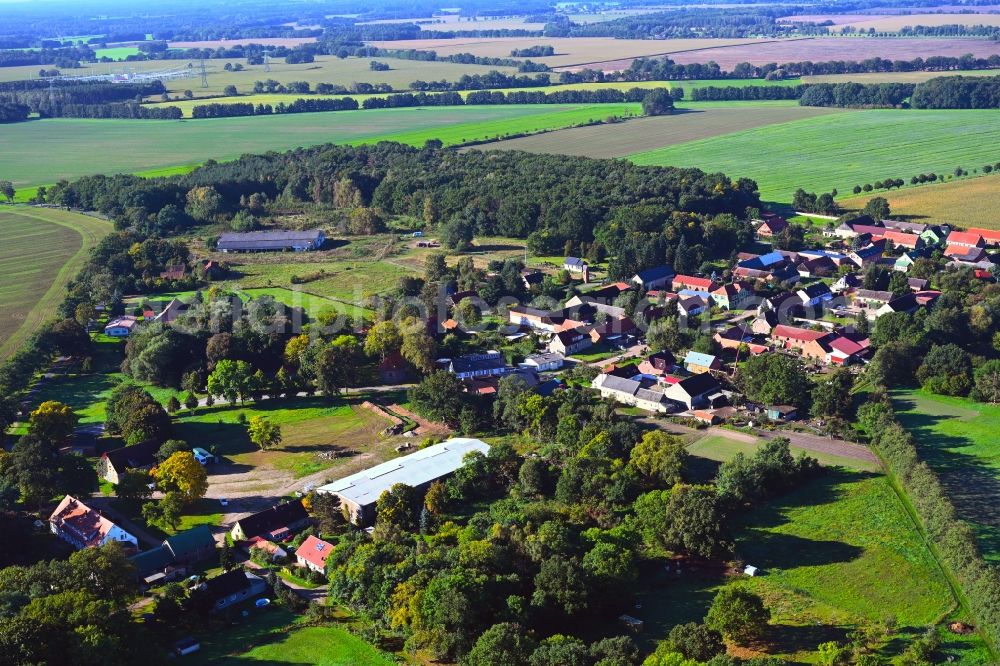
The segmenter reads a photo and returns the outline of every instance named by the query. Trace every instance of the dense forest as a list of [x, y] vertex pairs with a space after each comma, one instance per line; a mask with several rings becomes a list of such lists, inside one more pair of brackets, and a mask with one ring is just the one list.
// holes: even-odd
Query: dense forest
[[974, 77], [952, 76], [932, 79], [916, 86], [911, 99], [911, 104], [914, 108], [933, 109], [1000, 109], [1000, 77]]
[[145, 96], [163, 94], [166, 90], [162, 82], [158, 81], [143, 83], [71, 83], [55, 81], [35, 81], [0, 83], [0, 103], [11, 105], [22, 105], [28, 108], [29, 113], [37, 113], [41, 117], [126, 118], [172, 119], [181, 117], [181, 110], [174, 108], [152, 108], [139, 106]]

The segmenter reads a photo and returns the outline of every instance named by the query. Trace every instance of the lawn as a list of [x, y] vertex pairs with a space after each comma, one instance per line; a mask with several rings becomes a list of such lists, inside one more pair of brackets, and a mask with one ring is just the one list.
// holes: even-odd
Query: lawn
[[[212, 407], [199, 407], [193, 414], [184, 409], [175, 417], [175, 435], [192, 446], [213, 447], [229, 462], [248, 469], [270, 468], [286, 472], [298, 478], [335, 466], [353, 465], [375, 453], [387, 457], [392, 453], [392, 446], [378, 436], [390, 423], [374, 412], [357, 406], [364, 398], [352, 396], [333, 400], [323, 397], [266, 400], [241, 406], [218, 402]], [[282, 443], [272, 449], [261, 451], [250, 442], [240, 416], [245, 419], [261, 416], [281, 427]]]
[[[227, 160], [245, 154], [330, 143], [373, 143], [387, 139], [421, 146], [428, 138], [439, 138], [447, 145], [498, 138], [508, 134], [556, 129], [639, 111], [639, 104], [599, 104], [591, 105], [518, 105], [389, 109], [174, 121], [63, 119], [33, 120], [4, 128], [4, 151], [0, 152], [0, 173], [9, 174], [17, 188], [53, 183], [62, 178], [74, 178], [98, 172], [107, 174], [169, 169], [200, 163], [208, 159]], [[104, 150], [108, 146], [116, 146], [114, 151]]]
[[[768, 651], [797, 663], [816, 663], [815, 646], [827, 640], [841, 640], [852, 627], [895, 615], [902, 633], [910, 637], [955, 611], [956, 603], [947, 583], [887, 479], [865, 474], [833, 470], [823, 477], [748, 514], [737, 529], [736, 552], [743, 559], [764, 571], [756, 578], [724, 578], [687, 571], [676, 579], [653, 585], [640, 596], [642, 607], [637, 616], [647, 621], [646, 635], [651, 642], [662, 635], [664, 629], [681, 622], [701, 621], [717, 589], [725, 585], [743, 585], [763, 596], [773, 615]], [[948, 653], [958, 656], [958, 663], [979, 664], [985, 647], [975, 638], [947, 646]], [[890, 644], [886, 656], [896, 653], [900, 644]]]
[[138, 55], [140, 52], [137, 47], [114, 47], [112, 48], [95, 49], [95, 55], [97, 59], [108, 58], [117, 61], [123, 61], [129, 56]]
[[524, 150], [529, 152], [569, 154], [600, 158], [622, 157], [638, 152], [680, 144], [743, 130], [817, 117], [840, 111], [813, 107], [802, 107], [791, 101], [727, 103], [685, 103], [679, 106], [680, 112], [667, 116], [643, 117], [616, 124], [607, 124], [567, 129], [507, 140], [475, 147], [470, 149]]
[[826, 193], [835, 187], [841, 193], [850, 192], [853, 186], [893, 177], [907, 180], [915, 174], [932, 172], [949, 173], [959, 166], [970, 169], [1000, 160], [1000, 126], [995, 110], [865, 110], [848, 113], [838, 113], [740, 131], [669, 147], [636, 153], [629, 158], [638, 164], [694, 166], [710, 171], [721, 171], [732, 177], [747, 177], [755, 179], [765, 200], [788, 203], [797, 188]]
[[[349, 302], [311, 293], [296, 285], [291, 285], [290, 280], [285, 278], [290, 287], [255, 287], [241, 288], [241, 282], [225, 281], [216, 282], [212, 285], [230, 289], [247, 304], [260, 297], [269, 296], [276, 301], [289, 307], [302, 308], [311, 321], [315, 321], [320, 314], [333, 312], [355, 315], [370, 312], [363, 308], [351, 306]], [[142, 303], [164, 304], [174, 298], [189, 302], [197, 293], [192, 290], [176, 292], [168, 292], [130, 299], [128, 308], [137, 307]], [[330, 275], [333, 279], [336, 273], [329, 271]], [[359, 298], [355, 302], [361, 303], [364, 298]], [[289, 270], [289, 278], [294, 272]], [[274, 278], [268, 278], [272, 283]]]
[[[690, 444], [687, 448], [691, 455], [719, 462], [724, 462], [733, 458], [738, 452], [750, 456], [764, 443], [760, 439], [755, 443], [749, 443], [730, 437], [712, 434], [703, 436]], [[818, 460], [823, 466], [838, 466], [853, 470], [866, 471], [877, 471], [876, 467], [869, 462], [832, 454], [805, 450], [794, 446], [790, 446], [793, 455], [803, 453]]]
[[0, 246], [0, 266], [4, 268], [0, 281], [0, 361], [10, 355], [44, 322], [50, 319], [65, 296], [65, 286], [76, 274], [97, 242], [112, 229], [110, 223], [94, 217], [58, 210], [0, 206], [0, 227], [4, 232], [4, 241]]
[[911, 217], [921, 222], [942, 224], [946, 223], [963, 227], [975, 226], [992, 229], [1000, 229], [1000, 219], [996, 212], [1000, 207], [1000, 175], [984, 176], [958, 179], [953, 181], [906, 188], [889, 192], [881, 191], [840, 201], [845, 208], [862, 208], [872, 196], [880, 196], [888, 199], [893, 215]]
[[920, 456], [939, 474], [959, 513], [975, 530], [986, 558], [1000, 565], [1000, 441], [996, 435], [1000, 430], [1000, 406], [977, 403], [968, 399], [939, 396], [920, 390], [895, 392], [893, 396], [899, 420], [914, 436]]

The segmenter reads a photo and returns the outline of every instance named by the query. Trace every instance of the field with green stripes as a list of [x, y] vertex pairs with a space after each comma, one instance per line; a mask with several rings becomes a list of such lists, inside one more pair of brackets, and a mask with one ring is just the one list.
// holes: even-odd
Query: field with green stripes
[[698, 167], [708, 171], [721, 171], [733, 177], [744, 176], [757, 180], [763, 200], [789, 203], [796, 188], [820, 192], [836, 189], [844, 196], [855, 186], [891, 177], [907, 180], [920, 173], [950, 174], [958, 167], [969, 170], [1000, 161], [1000, 127], [996, 110], [865, 110], [816, 117], [760, 127], [633, 154], [629, 158], [638, 164]]

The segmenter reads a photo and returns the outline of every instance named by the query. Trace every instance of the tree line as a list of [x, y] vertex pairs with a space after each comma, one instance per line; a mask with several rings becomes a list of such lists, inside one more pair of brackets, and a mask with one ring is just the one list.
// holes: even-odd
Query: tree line
[[835, 84], [823, 83], [810, 85], [803, 91], [799, 101], [800, 105], [809, 106], [884, 108], [893, 108], [902, 107], [914, 92], [915, 85], [906, 83], [887, 83], [865, 84], [848, 82]]
[[[359, 106], [356, 100], [350, 97], [327, 99], [299, 99], [289, 103], [268, 104], [238, 103], [213, 103], [194, 106], [192, 113], [192, 118], [209, 118], [333, 111], [431, 106], [550, 104], [582, 103], [591, 104], [642, 102], [656, 89], [634, 88], [625, 92], [615, 89], [587, 90], [564, 90], [548, 93], [541, 91], [522, 91], [508, 92], [472, 91], [464, 98], [456, 92], [432, 93], [398, 93], [385, 96], [368, 98]], [[662, 104], [673, 108], [673, 101], [668, 94]], [[180, 113], [178, 108], [166, 107]]]
[[810, 84], [803, 84], [794, 86], [772, 85], [750, 86], [728, 86], [720, 87], [714, 86], [698, 87], [691, 89], [691, 101], [742, 101], [765, 100], [792, 100], [801, 98]]
[[524, 88], [550, 86], [551, 82], [548, 75], [526, 76], [510, 75], [494, 70], [485, 74], [465, 75], [454, 81], [426, 81], [418, 80], [411, 83], [409, 88], [419, 91], [455, 91], [512, 88]]
[[1000, 77], [974, 77], [950, 76], [932, 79], [917, 85], [911, 99], [911, 104], [914, 108], [929, 109], [1000, 109]]

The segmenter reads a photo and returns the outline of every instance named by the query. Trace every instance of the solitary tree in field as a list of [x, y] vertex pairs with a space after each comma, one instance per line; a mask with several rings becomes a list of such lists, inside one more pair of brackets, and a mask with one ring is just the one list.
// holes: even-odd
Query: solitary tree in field
[[674, 106], [674, 99], [666, 89], [656, 88], [647, 93], [643, 99], [642, 106], [644, 114], [648, 116], [664, 115], [672, 113]]
[[258, 446], [262, 450], [266, 450], [280, 444], [282, 440], [282, 436], [280, 428], [277, 424], [272, 423], [261, 416], [255, 416], [250, 419], [248, 427], [248, 433], [252, 442]]
[[716, 596], [705, 619], [705, 625], [722, 633], [727, 638], [738, 644], [744, 644], [757, 640], [762, 637], [771, 616], [770, 611], [765, 607], [761, 598], [752, 592], [738, 588], [728, 587], [720, 591]]
[[14, 187], [11, 181], [7, 180], [0, 180], [0, 194], [7, 198], [8, 202], [12, 203], [16, 192]]

